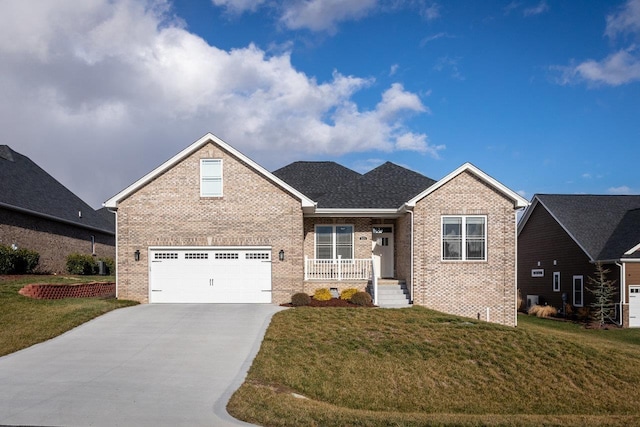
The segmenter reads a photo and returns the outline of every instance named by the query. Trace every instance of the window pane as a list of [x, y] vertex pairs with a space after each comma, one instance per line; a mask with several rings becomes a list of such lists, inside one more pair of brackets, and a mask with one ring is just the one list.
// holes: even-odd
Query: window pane
[[336, 240], [337, 244], [351, 244], [352, 240], [353, 228], [352, 226], [336, 226]]
[[443, 220], [443, 236], [461, 236], [462, 232], [462, 217], [444, 217]]
[[333, 259], [332, 251], [332, 247], [330, 246], [318, 246], [316, 249], [316, 257], [319, 259]]
[[466, 248], [467, 252], [466, 255], [468, 260], [485, 260], [484, 247], [484, 240], [479, 241], [475, 240], [468, 240]]
[[201, 186], [201, 190], [202, 196], [220, 196], [222, 193], [222, 183], [221, 179], [209, 178], [203, 178]]
[[471, 217], [466, 219], [466, 233], [468, 237], [479, 237], [484, 238], [485, 232], [485, 218]]
[[462, 217], [445, 217], [443, 220], [443, 259], [448, 260], [458, 260], [462, 259]]
[[319, 244], [332, 244], [333, 240], [333, 227], [329, 226], [316, 226], [316, 242]]
[[217, 159], [203, 159], [201, 164], [202, 168], [202, 177], [221, 177], [222, 173], [221, 166], [221, 160]]
[[337, 255], [342, 257], [342, 259], [352, 259], [352, 248], [349, 244], [348, 246], [337, 246], [336, 249]]

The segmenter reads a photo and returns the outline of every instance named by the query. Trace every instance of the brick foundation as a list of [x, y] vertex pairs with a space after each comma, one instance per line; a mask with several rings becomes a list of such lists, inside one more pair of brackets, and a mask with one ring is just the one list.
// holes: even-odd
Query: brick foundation
[[70, 284], [30, 284], [20, 289], [19, 294], [36, 299], [53, 299], [97, 297], [108, 298], [115, 298], [116, 294], [116, 287], [115, 283], [94, 282], [96, 283]]

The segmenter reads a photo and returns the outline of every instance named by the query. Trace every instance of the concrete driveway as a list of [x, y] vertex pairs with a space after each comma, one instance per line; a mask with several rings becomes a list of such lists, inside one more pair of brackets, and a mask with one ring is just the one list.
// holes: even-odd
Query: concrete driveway
[[225, 407], [231, 395], [241, 384], [258, 350], [271, 316], [282, 308], [274, 305], [257, 305], [168, 304], [164, 305], [142, 305], [113, 311], [52, 340], [0, 358], [0, 425], [89, 426], [152, 426], [165, 425], [218, 426], [249, 425], [229, 417]]

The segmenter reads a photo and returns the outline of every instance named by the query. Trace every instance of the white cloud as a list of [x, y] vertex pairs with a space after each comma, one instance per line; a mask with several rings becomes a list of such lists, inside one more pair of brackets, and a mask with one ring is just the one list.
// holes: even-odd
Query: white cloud
[[396, 74], [399, 68], [399, 65], [397, 64], [393, 64], [390, 68], [389, 76], [392, 76]]
[[454, 38], [456, 37], [445, 32], [441, 32], [430, 36], [423, 38], [420, 43], [420, 46], [423, 47], [428, 43], [442, 38]]
[[338, 0], [306, 0], [302, 1], [295, 1], [286, 5], [280, 20], [288, 29], [308, 29], [312, 31], [326, 31], [333, 33], [337, 31], [337, 23], [349, 20], [357, 20], [367, 15], [377, 4], [377, 0], [352, 0], [348, 1]]
[[421, 11], [421, 15], [426, 19], [429, 21], [434, 20], [440, 17], [440, 5], [436, 3], [432, 3], [423, 7]]
[[546, 1], [542, 0], [539, 4], [534, 7], [528, 8], [526, 8], [523, 12], [524, 17], [536, 16], [548, 11], [549, 7]]
[[631, 188], [625, 185], [621, 185], [623, 186], [616, 187], [612, 187], [608, 189], [608, 193], [612, 194], [625, 195], [634, 194], [634, 193]]
[[618, 51], [612, 54], [600, 61], [590, 59], [581, 63], [576, 66], [562, 67], [551, 67], [562, 72], [558, 83], [564, 84], [573, 83], [577, 81], [585, 81], [592, 84], [604, 84], [612, 86], [617, 86], [634, 82], [635, 81], [640, 81], [640, 57], [635, 46], [631, 46], [630, 48]]
[[457, 57], [444, 56], [437, 59], [435, 67], [433, 68], [437, 71], [443, 71], [448, 70], [452, 79], [459, 80], [465, 80], [465, 78], [460, 71], [458, 64], [461, 58]]
[[[601, 60], [590, 59], [582, 62], [577, 65], [563, 66], [551, 66], [551, 70], [560, 72], [560, 77], [556, 80], [560, 84], [568, 84], [582, 81], [595, 85], [601, 84], [615, 86], [632, 83], [640, 80], [640, 53], [634, 43], [627, 47], [616, 51]], [[637, 38], [640, 34], [640, 0], [629, 0], [614, 13], [607, 16], [606, 23], [605, 35], [613, 39], [619, 34], [628, 34]]]
[[361, 108], [352, 98], [355, 93], [372, 85], [372, 79], [343, 75], [336, 71], [328, 81], [320, 81], [297, 70], [291, 63], [288, 51], [270, 55], [254, 45], [227, 51], [215, 47], [185, 29], [182, 22], [172, 17], [165, 1], [106, 0], [90, 2], [62, 1], [42, 2], [38, 8], [28, 7], [25, 2], [0, 2], [0, 118], [0, 141], [30, 157], [89, 203], [96, 206], [210, 130], [251, 157], [258, 155], [259, 162], [269, 169], [281, 166], [287, 162], [323, 153], [334, 155], [373, 150], [411, 150], [436, 157], [441, 147], [431, 146], [426, 135], [408, 131], [403, 122], [407, 115], [429, 113], [418, 96], [396, 83], [382, 93], [380, 102], [370, 109]]
[[607, 22], [606, 26], [605, 35], [612, 38], [616, 37], [619, 33], [640, 33], [640, 0], [629, 0], [615, 13], [607, 16], [606, 21]]
[[241, 14], [247, 11], [254, 12], [258, 9], [259, 6], [265, 3], [265, 0], [211, 0], [214, 5], [216, 6], [225, 8], [229, 12], [233, 14]]

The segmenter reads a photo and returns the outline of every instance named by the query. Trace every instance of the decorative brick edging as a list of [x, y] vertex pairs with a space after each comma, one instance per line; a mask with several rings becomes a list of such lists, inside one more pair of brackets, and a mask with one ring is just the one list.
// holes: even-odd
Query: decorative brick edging
[[36, 299], [52, 299], [75, 298], [98, 297], [115, 297], [116, 293], [116, 287], [115, 283], [93, 282], [94, 283], [72, 284], [29, 284], [19, 290], [19, 294]]

